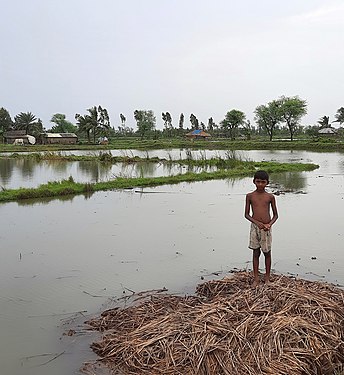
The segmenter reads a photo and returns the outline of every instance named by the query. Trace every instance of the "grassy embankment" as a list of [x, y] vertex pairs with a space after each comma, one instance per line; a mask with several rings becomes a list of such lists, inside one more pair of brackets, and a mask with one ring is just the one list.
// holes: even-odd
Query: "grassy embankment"
[[287, 149], [323, 151], [344, 151], [344, 142], [340, 139], [318, 138], [314, 138], [295, 140], [293, 142], [286, 140], [276, 140], [270, 141], [263, 137], [250, 140], [237, 140], [233, 141], [223, 138], [208, 140], [196, 140], [192, 141], [183, 138], [165, 139], [146, 139], [142, 140], [137, 138], [115, 138], [107, 145], [80, 144], [74, 145], [41, 145], [19, 146], [0, 144], [0, 152], [35, 152], [48, 151], [71, 150], [98, 150], [121, 149], [136, 149], [140, 150], [163, 149], [179, 148], [202, 149], [211, 149], [209, 150], [222, 149], [253, 150], [272, 150]]
[[[71, 177], [67, 180], [50, 182], [35, 188], [23, 188], [0, 191], [0, 202], [34, 198], [53, 197], [89, 193], [102, 190], [106, 190], [153, 186], [217, 179], [222, 179], [252, 175], [257, 168], [266, 170], [271, 173], [277, 172], [313, 170], [319, 166], [311, 164], [298, 164], [260, 163], [238, 160], [230, 156], [224, 159], [219, 157], [208, 159], [204, 158], [196, 159], [190, 158], [178, 160], [155, 158], [149, 158], [147, 153], [146, 159], [133, 156], [113, 156], [106, 152], [99, 155], [86, 155], [80, 156], [72, 155], [64, 156], [56, 150], [90, 150], [127, 149], [169, 149], [176, 148], [199, 149], [222, 149], [233, 150], [256, 149], [297, 149], [329, 151], [335, 151], [344, 150], [344, 144], [336, 141], [323, 141], [317, 142], [310, 140], [289, 142], [283, 141], [266, 142], [266, 140], [240, 141], [219, 140], [215, 141], [191, 141], [183, 139], [162, 140], [117, 139], [112, 143], [106, 146], [92, 145], [75, 145], [71, 146], [63, 145], [44, 145], [26, 146], [0, 145], [0, 152], [17, 152], [30, 151], [29, 155], [15, 153], [5, 157], [22, 158], [32, 158], [37, 161], [46, 160], [77, 161], [96, 161], [110, 163], [134, 163], [143, 161], [147, 162], [174, 163], [181, 165], [204, 166], [214, 166], [221, 169], [214, 172], [188, 173], [172, 176], [149, 178], [117, 178], [110, 181], [94, 183], [77, 183]], [[38, 153], [47, 150], [42, 154]]]
[[102, 191], [118, 189], [125, 189], [137, 187], [150, 187], [169, 184], [175, 184], [183, 182], [192, 182], [239, 177], [252, 176], [255, 170], [260, 169], [264, 169], [271, 173], [297, 171], [310, 171], [319, 167], [313, 164], [291, 163], [262, 162], [242, 161], [235, 161], [235, 164], [229, 169], [222, 169], [212, 172], [190, 173], [181, 174], [173, 176], [169, 176], [150, 178], [127, 178], [119, 177], [113, 180], [104, 182], [88, 183], [79, 183], [74, 181], [72, 177], [66, 180], [49, 182], [47, 184], [43, 184], [36, 188], [3, 189], [0, 193], [0, 202], [11, 201], [16, 201], [24, 199], [40, 198], [82, 194], [90, 194], [97, 191]]
[[111, 164], [121, 163], [126, 164], [131, 164], [143, 162], [146, 163], [156, 163], [173, 165], [203, 167], [215, 167], [219, 169], [241, 169], [244, 167], [252, 166], [253, 161], [243, 160], [240, 155], [237, 155], [235, 150], [227, 150], [222, 157], [220, 154], [207, 158], [206, 151], [199, 150], [199, 154], [192, 154], [190, 150], [186, 150], [186, 159], [181, 158], [177, 159], [167, 152], [167, 158], [154, 157], [150, 157], [148, 151], [145, 157], [130, 155], [113, 156], [110, 151], [105, 151], [99, 150], [98, 153], [85, 155], [76, 155], [72, 154], [66, 155], [59, 151], [55, 152], [44, 152], [40, 153], [36, 152], [26, 154], [18, 153], [12, 153], [2, 158], [21, 159], [32, 160], [36, 162], [49, 161], [63, 161], [67, 162], [78, 161], [88, 161]]

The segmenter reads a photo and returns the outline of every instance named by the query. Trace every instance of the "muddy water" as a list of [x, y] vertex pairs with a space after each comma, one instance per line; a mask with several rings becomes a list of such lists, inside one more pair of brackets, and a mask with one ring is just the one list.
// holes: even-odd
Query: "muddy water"
[[[251, 253], [247, 248], [248, 222], [243, 219], [244, 194], [254, 188], [251, 178], [224, 181], [213, 181], [128, 191], [100, 192], [88, 198], [78, 196], [71, 199], [1, 204], [0, 209], [1, 270], [0, 277], [0, 354], [1, 374], [50, 375], [77, 374], [82, 362], [94, 358], [88, 347], [91, 336], [78, 334], [71, 337], [62, 334], [71, 328], [78, 330], [77, 324], [104, 307], [112, 306], [111, 299], [117, 299], [136, 291], [166, 287], [172, 293], [190, 293], [200, 281], [224, 276], [231, 268], [251, 268]], [[271, 176], [271, 190], [280, 190], [279, 183], [295, 191], [277, 196], [280, 218], [274, 228], [273, 267], [276, 272], [298, 274], [304, 277], [344, 284], [343, 220], [344, 194], [344, 154], [279, 151], [242, 152], [242, 157], [254, 160], [270, 160], [315, 162], [321, 166], [317, 171]]]

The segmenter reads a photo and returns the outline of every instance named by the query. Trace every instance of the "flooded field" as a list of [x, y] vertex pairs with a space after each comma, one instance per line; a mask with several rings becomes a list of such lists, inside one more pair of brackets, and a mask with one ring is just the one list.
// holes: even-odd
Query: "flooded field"
[[[192, 293], [196, 285], [202, 281], [225, 276], [233, 267], [251, 269], [251, 251], [247, 248], [249, 224], [243, 216], [245, 194], [253, 189], [252, 178], [212, 181], [123, 191], [99, 192], [86, 199], [82, 196], [59, 199], [0, 204], [1, 248], [0, 301], [0, 352], [1, 374], [45, 375], [78, 374], [83, 362], [95, 358], [88, 346], [92, 339], [91, 335], [77, 334], [71, 337], [63, 334], [72, 328], [78, 330], [77, 325], [102, 309], [113, 305], [117, 299], [136, 291], [166, 287], [170, 293]], [[292, 173], [271, 176], [270, 191], [291, 190], [276, 196], [280, 217], [274, 227], [273, 270], [278, 273], [299, 275], [314, 280], [323, 280], [344, 285], [344, 255], [343, 250], [344, 228], [344, 153], [317, 153], [297, 151], [241, 151], [240, 157], [255, 160], [301, 161], [319, 164], [320, 168], [312, 172]], [[0, 161], [0, 185], [8, 187], [16, 186], [33, 186], [46, 181], [78, 176], [85, 179], [108, 178], [109, 174], [97, 174], [72, 163], [62, 163], [58, 169], [32, 165], [29, 170], [16, 164], [8, 174]], [[149, 151], [149, 156], [172, 157], [179, 158], [181, 151]], [[160, 175], [164, 172], [158, 169], [147, 173]]]

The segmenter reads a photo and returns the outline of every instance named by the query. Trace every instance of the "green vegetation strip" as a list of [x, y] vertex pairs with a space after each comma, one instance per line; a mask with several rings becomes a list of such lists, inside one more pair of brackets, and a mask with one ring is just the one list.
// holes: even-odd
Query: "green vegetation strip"
[[141, 150], [164, 149], [205, 149], [214, 150], [218, 149], [257, 150], [294, 150], [335, 151], [344, 151], [344, 145], [343, 138], [338, 138], [334, 139], [317, 137], [313, 138], [300, 139], [292, 141], [279, 139], [274, 139], [270, 141], [266, 138], [262, 137], [249, 140], [231, 140], [222, 138], [207, 140], [197, 140], [191, 141], [184, 138], [158, 139], [150, 139], [122, 138], [113, 138], [108, 145], [87, 144], [67, 145], [28, 145], [24, 146], [0, 144], [0, 152], [35, 152], [48, 151], [71, 150], [94, 150], [133, 149]]
[[126, 178], [120, 177], [106, 182], [88, 183], [79, 183], [74, 181], [72, 177], [66, 180], [50, 182], [43, 184], [36, 188], [3, 189], [0, 193], [0, 202], [17, 201], [26, 199], [52, 197], [56, 197], [69, 195], [88, 194], [98, 191], [102, 191], [118, 189], [125, 189], [139, 187], [150, 187], [162, 185], [177, 184], [183, 182], [192, 182], [250, 176], [258, 169], [264, 169], [270, 173], [310, 171], [320, 167], [314, 164], [290, 163], [260, 162], [242, 162], [233, 169], [224, 169], [213, 172], [189, 173], [181, 174], [173, 176], [145, 178]]
[[[74, 154], [65, 155], [60, 152], [49, 152], [24, 154], [14, 153], [6, 156], [6, 158], [32, 160], [36, 162], [47, 161], [61, 161], [65, 162], [80, 161], [86, 161], [113, 164], [119, 163], [130, 164], [143, 162], [146, 163], [158, 163], [172, 165], [202, 167], [215, 167], [221, 169], [242, 169], [243, 165], [250, 170], [254, 170], [257, 163], [252, 161], [246, 160], [237, 154], [235, 150], [226, 150], [225, 155], [208, 158], [206, 156], [206, 151], [199, 150], [199, 154], [193, 156], [190, 150], [186, 150], [187, 158], [185, 159], [173, 159], [171, 155], [168, 155], [168, 158], [149, 157], [148, 152], [146, 157], [132, 156], [127, 155], [121, 156], [112, 156], [111, 152], [107, 151], [101, 151], [97, 154], [83, 155], [72, 155]], [[305, 164], [300, 165], [305, 166]]]
[[207, 159], [205, 155], [200, 150], [200, 155], [193, 157], [191, 152], [187, 152], [189, 156], [185, 159], [173, 159], [171, 155], [167, 158], [152, 157], [148, 157], [130, 156], [112, 156], [110, 152], [102, 151], [97, 155], [84, 155], [80, 156], [76, 155], [64, 155], [59, 152], [51, 152], [37, 153], [23, 154], [13, 153], [6, 158], [32, 160], [35, 162], [50, 161], [61, 161], [65, 162], [80, 161], [86, 161], [113, 164], [119, 163], [130, 164], [143, 162], [146, 163], [150, 163], [173, 164], [200, 167], [205, 167], [207, 166], [221, 168], [234, 168], [241, 165], [243, 161], [240, 157], [236, 157], [235, 152], [227, 151], [227, 155], [224, 157], [214, 157]]

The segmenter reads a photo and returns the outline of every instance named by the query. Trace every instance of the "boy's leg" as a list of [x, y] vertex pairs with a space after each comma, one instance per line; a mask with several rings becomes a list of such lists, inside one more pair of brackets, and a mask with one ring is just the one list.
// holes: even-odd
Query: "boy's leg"
[[259, 259], [261, 251], [260, 248], [253, 250], [253, 267], [254, 281], [253, 286], [257, 286], [259, 283], [259, 278], [258, 274], [259, 270]]
[[271, 263], [271, 251], [264, 253], [265, 259], [265, 271], [266, 269], [265, 278], [265, 283], [269, 283], [270, 279]]

